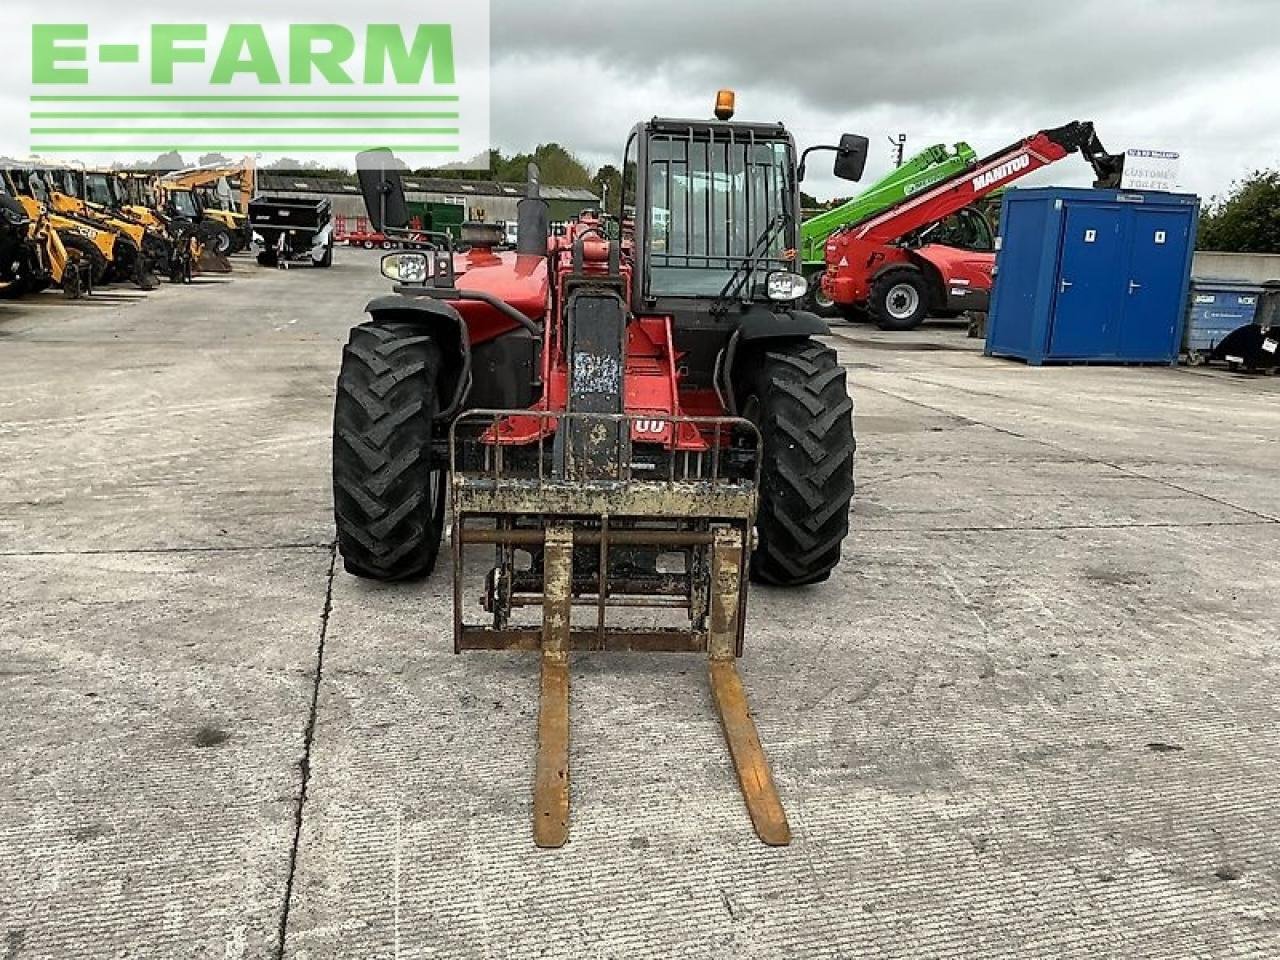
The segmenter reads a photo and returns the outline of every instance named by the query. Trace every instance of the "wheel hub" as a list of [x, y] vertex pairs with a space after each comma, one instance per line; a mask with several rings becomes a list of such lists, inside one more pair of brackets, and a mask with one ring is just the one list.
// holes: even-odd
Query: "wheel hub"
[[914, 286], [904, 283], [900, 283], [891, 288], [886, 298], [887, 312], [895, 319], [903, 320], [913, 316], [919, 308], [920, 302], [920, 295]]

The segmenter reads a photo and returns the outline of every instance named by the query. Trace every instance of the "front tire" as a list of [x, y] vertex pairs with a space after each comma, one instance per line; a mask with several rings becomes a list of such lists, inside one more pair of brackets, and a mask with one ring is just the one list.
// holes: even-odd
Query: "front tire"
[[96, 245], [86, 238], [76, 234], [67, 233], [59, 236], [63, 245], [70, 255], [73, 250], [89, 267], [87, 280], [95, 287], [103, 283], [107, 275], [109, 263], [104, 253]]
[[208, 230], [206, 246], [216, 255], [226, 257], [235, 252], [235, 241], [230, 231], [221, 225], [216, 225]]
[[437, 562], [443, 527], [447, 471], [432, 456], [432, 426], [438, 409], [437, 390], [440, 354], [437, 344], [410, 325], [366, 323], [354, 328], [344, 350], [335, 403], [333, 443], [333, 486], [338, 545], [346, 570], [355, 576], [382, 581], [401, 581], [429, 576]]
[[908, 331], [921, 326], [929, 311], [929, 290], [925, 277], [917, 270], [910, 268], [897, 268], [886, 271], [872, 283], [868, 308], [871, 316], [881, 329], [892, 331]]
[[759, 428], [763, 440], [760, 498], [757, 526], [759, 541], [752, 560], [751, 575], [758, 582], [782, 586], [799, 586], [825, 581], [840, 560], [842, 542], [849, 532], [849, 507], [854, 493], [853, 460], [856, 447], [845, 371], [837, 362], [833, 349], [807, 340], [769, 346], [750, 368], [756, 369], [741, 410]]

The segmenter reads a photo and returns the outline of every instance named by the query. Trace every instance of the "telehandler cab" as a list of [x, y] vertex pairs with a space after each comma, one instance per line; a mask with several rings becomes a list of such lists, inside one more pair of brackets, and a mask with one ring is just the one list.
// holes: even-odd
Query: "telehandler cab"
[[[791, 834], [734, 664], [743, 647], [748, 579], [792, 587], [826, 580], [839, 559], [853, 491], [854, 433], [844, 370], [817, 337], [829, 331], [819, 318], [796, 307], [807, 291], [796, 258], [799, 216], [797, 158], [792, 137], [781, 124], [732, 122], [732, 93], [719, 96], [715, 120], [652, 119], [634, 127], [625, 152], [637, 217], [615, 240], [602, 220], [586, 214], [554, 237], [533, 167], [513, 252], [496, 252], [504, 238], [496, 224], [467, 224], [459, 254], [446, 234], [429, 234], [434, 247], [382, 258], [395, 292], [368, 304], [369, 320], [352, 329], [336, 387], [333, 476], [339, 549], [348, 572], [383, 581], [426, 576], [435, 567], [449, 503], [456, 649], [537, 651], [541, 657], [541, 700], [533, 807], [533, 838], [540, 847], [562, 846], [568, 832], [568, 658], [573, 649], [696, 652], [708, 656], [711, 687], [750, 817], [762, 842], [784, 846]], [[360, 156], [360, 175], [373, 227], [393, 237], [407, 237], [408, 210], [394, 160], [386, 150]], [[835, 175], [856, 181], [866, 163], [867, 139], [846, 134], [836, 152]], [[475, 619], [474, 585], [486, 617]]]

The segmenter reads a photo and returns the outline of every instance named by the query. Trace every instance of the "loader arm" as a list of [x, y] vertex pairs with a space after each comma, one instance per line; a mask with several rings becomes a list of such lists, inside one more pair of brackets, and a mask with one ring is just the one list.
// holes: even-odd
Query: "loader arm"
[[1062, 127], [1044, 130], [993, 153], [957, 174], [850, 228], [848, 232], [853, 239], [870, 244], [891, 243], [915, 231], [946, 218], [977, 201], [1076, 152], [1080, 152], [1094, 168], [1100, 182], [1109, 182], [1118, 178], [1124, 157], [1106, 154], [1091, 122], [1072, 122]]
[[801, 227], [801, 258], [807, 267], [821, 265], [827, 238], [837, 230], [857, 224], [915, 195], [972, 167], [979, 159], [968, 143], [956, 143], [953, 152], [941, 144], [930, 146], [847, 202], [804, 221]]
[[214, 164], [183, 169], [166, 174], [157, 181], [157, 188], [167, 191], [191, 191], [214, 184], [223, 179], [239, 179], [239, 199], [237, 212], [247, 216], [250, 202], [255, 198], [257, 191], [256, 160], [251, 156], [245, 156], [240, 162], [232, 164]]
[[[1091, 164], [1100, 185], [1117, 185], [1123, 168], [1123, 155], [1111, 155], [1103, 147], [1091, 122], [1076, 122], [1057, 128], [1043, 130], [995, 152], [958, 173], [862, 221], [833, 233], [826, 242], [821, 286], [824, 295], [843, 310], [865, 307], [884, 324], [894, 320], [884, 314], [891, 294], [910, 285], [914, 299], [902, 300], [900, 321], [909, 325], [922, 319], [921, 301], [927, 299], [928, 279], [919, 277], [919, 268], [903, 253], [903, 240], [1077, 151]], [[898, 269], [893, 281], [879, 281]]]

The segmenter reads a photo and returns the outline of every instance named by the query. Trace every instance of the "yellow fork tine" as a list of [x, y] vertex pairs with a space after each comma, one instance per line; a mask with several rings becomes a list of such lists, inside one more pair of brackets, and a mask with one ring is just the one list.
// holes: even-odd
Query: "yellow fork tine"
[[568, 756], [569, 732], [569, 680], [567, 655], [547, 652], [542, 655], [539, 725], [533, 807], [533, 831], [535, 845], [544, 848], [562, 847], [568, 839], [569, 809], [569, 779]]
[[785, 846], [790, 843], [791, 833], [756, 727], [750, 715], [744, 688], [733, 660], [717, 659], [709, 662], [710, 682], [725, 736], [736, 770], [741, 790], [757, 835], [767, 846]]

